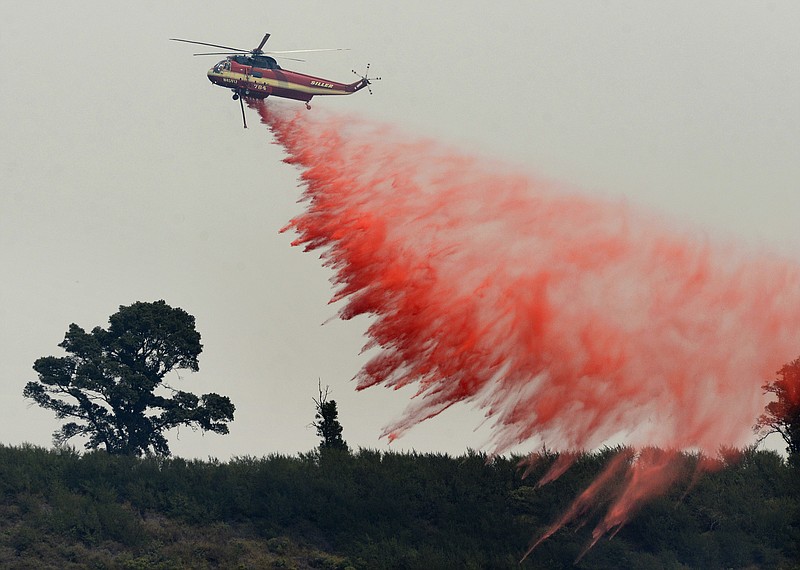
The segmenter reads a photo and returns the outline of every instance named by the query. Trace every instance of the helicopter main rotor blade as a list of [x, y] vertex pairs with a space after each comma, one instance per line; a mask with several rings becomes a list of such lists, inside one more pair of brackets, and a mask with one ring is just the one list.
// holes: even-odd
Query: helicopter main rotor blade
[[271, 34], [267, 33], [263, 38], [260, 43], [253, 51], [256, 52], [260, 52], [263, 47], [269, 38]]
[[246, 55], [252, 53], [248, 51], [240, 51], [238, 52], [215, 52], [195, 53], [191, 55], [196, 56], [207, 56], [212, 55], [216, 56], [223, 55], [227, 56], [234, 55]]
[[250, 50], [243, 49], [220, 45], [183, 39], [174, 38], [170, 38], [171, 41], [176, 41], [193, 44], [214, 47], [244, 53], [250, 53]]
[[263, 53], [270, 54], [276, 54], [299, 53], [319, 52], [334, 51], [349, 51], [351, 48], [325, 48], [321, 49], [311, 49], [291, 50], [271, 51]]
[[[253, 54], [253, 52], [245, 51], [239, 52], [217, 52], [195, 53], [191, 55], [196, 56], [217, 56], [222, 55], [226, 56], [237, 55], [254, 55], [258, 56], [260, 54]], [[302, 62], [307, 61], [303, 59], [289, 57], [279, 56], [283, 60], [288, 60]], [[261, 53], [265, 55], [272, 52]]]

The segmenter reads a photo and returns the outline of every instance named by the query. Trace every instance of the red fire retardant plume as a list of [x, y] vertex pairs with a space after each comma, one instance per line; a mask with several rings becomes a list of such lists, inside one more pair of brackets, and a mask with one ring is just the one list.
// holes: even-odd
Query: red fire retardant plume
[[[618, 489], [606, 516], [595, 530], [595, 537], [618, 528], [645, 498], [664, 491], [675, 479], [677, 450], [693, 449], [715, 454], [722, 447], [751, 442], [751, 429], [766, 403], [760, 386], [800, 351], [800, 269], [795, 263], [676, 231], [656, 216], [616, 201], [590, 197], [493, 162], [460, 153], [435, 142], [406, 136], [389, 126], [318, 111], [310, 114], [260, 102], [256, 108], [288, 156], [286, 162], [299, 168], [307, 208], [286, 227], [297, 232], [296, 244], [318, 251], [335, 275], [335, 301], [343, 301], [340, 318], [371, 315], [367, 348], [376, 354], [357, 375], [358, 387], [415, 385], [418, 392], [404, 415], [385, 429], [390, 440], [460, 401], [481, 406], [493, 421], [493, 451], [503, 453], [523, 442], [562, 451], [590, 450], [610, 441], [647, 449], [614, 460], [542, 539], [581, 514], [606, 480], [616, 479]], [[568, 468], [575, 455], [567, 452], [543, 481], [551, 480]]]

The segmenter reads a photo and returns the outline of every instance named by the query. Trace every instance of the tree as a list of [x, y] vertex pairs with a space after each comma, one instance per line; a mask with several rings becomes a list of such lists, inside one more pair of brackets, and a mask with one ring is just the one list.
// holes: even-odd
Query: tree
[[771, 434], [779, 433], [786, 443], [790, 464], [800, 468], [800, 357], [792, 362], [783, 366], [777, 373], [777, 379], [764, 384], [763, 388], [765, 392], [774, 394], [776, 399], [768, 403], [765, 409], [765, 413], [760, 416], [755, 426], [756, 431], [761, 433], [762, 439]]
[[318, 436], [322, 438], [319, 448], [321, 451], [333, 449], [348, 452], [348, 447], [342, 436], [343, 429], [338, 419], [338, 413], [336, 401], [327, 399], [329, 391], [328, 385], [323, 391], [320, 382], [319, 387], [319, 399], [313, 399], [316, 406], [315, 422], [311, 424], [316, 428]]
[[96, 326], [89, 334], [73, 322], [60, 345], [69, 354], [63, 357], [49, 356], [37, 359], [32, 367], [39, 375], [38, 382], [28, 382], [22, 394], [44, 408], [53, 410], [59, 419], [71, 419], [53, 434], [55, 445], [61, 445], [74, 436], [88, 436], [87, 449], [103, 448], [111, 454], [134, 455], [171, 455], [163, 432], [182, 425], [222, 434], [228, 434], [227, 422], [232, 421], [235, 408], [228, 397], [212, 393], [200, 396], [171, 388], [164, 380], [170, 372], [182, 370], [199, 371], [198, 356], [202, 350], [200, 335], [195, 329], [195, 318], [180, 308], [172, 308], [162, 300], [151, 303], [139, 302], [121, 308], [110, 317], [108, 330]]

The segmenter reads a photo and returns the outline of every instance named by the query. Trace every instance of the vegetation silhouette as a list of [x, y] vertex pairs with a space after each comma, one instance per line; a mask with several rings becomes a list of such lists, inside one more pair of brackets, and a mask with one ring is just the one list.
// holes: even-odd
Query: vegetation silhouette
[[316, 429], [318, 435], [321, 439], [319, 450], [322, 453], [331, 450], [342, 452], [348, 452], [349, 448], [342, 435], [343, 428], [338, 419], [338, 412], [336, 400], [328, 400], [329, 390], [329, 385], [323, 390], [320, 382], [318, 385], [318, 398], [313, 399], [316, 409], [315, 420], [312, 424]]
[[765, 392], [774, 394], [776, 399], [768, 403], [763, 414], [759, 418], [754, 429], [761, 434], [762, 439], [772, 434], [779, 434], [787, 444], [788, 462], [796, 468], [800, 469], [800, 357], [785, 365], [777, 372], [777, 378], [764, 384], [763, 388]]
[[170, 455], [164, 431], [182, 425], [222, 434], [228, 434], [227, 422], [232, 421], [235, 409], [229, 398], [212, 393], [199, 396], [171, 388], [166, 382], [167, 375], [176, 370], [199, 370], [198, 357], [202, 350], [200, 335], [195, 329], [195, 318], [180, 308], [172, 308], [162, 300], [151, 303], [139, 302], [123, 307], [110, 317], [108, 330], [97, 326], [89, 333], [74, 323], [70, 325], [63, 342], [59, 344], [69, 355], [63, 357], [49, 356], [37, 359], [33, 366], [40, 378], [25, 385], [23, 395], [44, 408], [53, 410], [59, 419], [71, 419], [54, 434], [54, 444], [62, 445], [75, 436], [87, 436], [86, 449], [104, 448], [108, 453], [126, 455]]
[[[543, 488], [535, 482], [558, 458], [558, 453], [541, 453], [528, 478], [521, 478], [521, 457], [491, 457], [472, 451], [459, 455], [385, 452], [363, 449], [321, 461], [317, 451], [296, 456], [237, 457], [227, 462], [113, 455], [100, 451], [81, 454], [70, 448], [0, 447], [0, 567], [83, 568], [328, 568], [332, 569], [419, 568], [796, 568], [800, 555], [798, 475], [774, 452], [743, 449], [737, 461], [696, 481], [687, 479], [668, 494], [648, 503], [611, 539], [602, 539], [575, 564], [590, 537], [591, 525], [572, 524], [553, 535], [520, 564], [533, 535], [547, 527], [608, 462], [627, 449], [611, 448], [579, 456], [574, 468]], [[686, 454], [684, 458], [687, 474], [702, 456]]]
[[[592, 529], [624, 480], [613, 480], [592, 506], [531, 551], [532, 544], [611, 463], [630, 461], [635, 451], [623, 446], [563, 455], [545, 450], [531, 456], [491, 456], [471, 450], [458, 457], [443, 453], [399, 453], [362, 449], [352, 452], [344, 439], [336, 405], [320, 382], [314, 425], [322, 442], [315, 450], [295, 456], [236, 457], [227, 462], [171, 458], [163, 430], [182, 424], [226, 434], [235, 409], [229, 399], [212, 393], [199, 397], [167, 387], [165, 379], [172, 370], [196, 370], [202, 346], [191, 315], [160, 301], [123, 306], [109, 319], [110, 327], [87, 332], [73, 323], [61, 344], [69, 356], [39, 358], [34, 365], [40, 381], [26, 384], [24, 395], [68, 422], [55, 435], [56, 448], [0, 446], [0, 567], [39, 568], [323, 568], [345, 570], [381, 568], [755, 568], [800, 569], [800, 472], [797, 459], [797, 391], [800, 378], [800, 359], [786, 365], [764, 389], [776, 395], [755, 426], [760, 433], [781, 433], [789, 446], [789, 462], [772, 451], [726, 449], [716, 458], [686, 452], [678, 454], [680, 475], [666, 493], [639, 505], [632, 519], [607, 538], [592, 537]], [[84, 455], [65, 444], [74, 435], [89, 436]], [[541, 478], [564, 461], [573, 467], [544, 485]], [[172, 393], [172, 399], [156, 393], [158, 387]]]

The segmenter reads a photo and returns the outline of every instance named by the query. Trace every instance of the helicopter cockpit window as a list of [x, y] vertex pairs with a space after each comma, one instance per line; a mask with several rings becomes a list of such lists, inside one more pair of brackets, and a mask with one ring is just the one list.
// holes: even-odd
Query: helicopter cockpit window
[[220, 73], [223, 71], [230, 70], [230, 61], [226, 59], [219, 62], [214, 66], [214, 70], [216, 73]]

